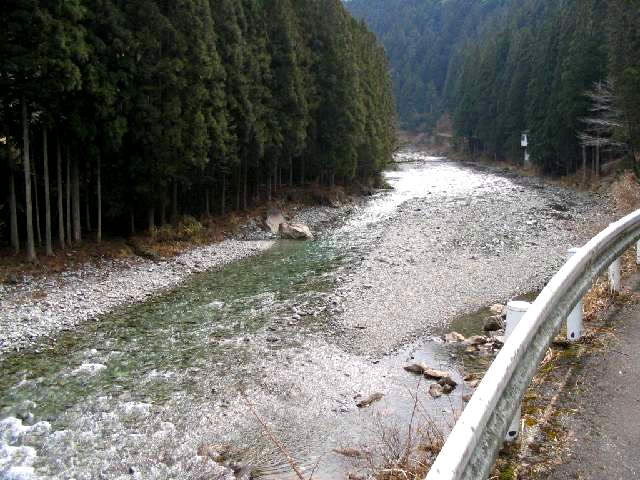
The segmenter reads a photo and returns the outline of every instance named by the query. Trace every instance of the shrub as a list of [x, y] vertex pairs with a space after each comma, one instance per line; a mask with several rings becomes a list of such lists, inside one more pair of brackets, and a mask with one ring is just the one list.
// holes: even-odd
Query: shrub
[[195, 218], [190, 216], [183, 217], [183, 219], [179, 227], [179, 233], [180, 237], [184, 240], [196, 240], [200, 238], [202, 234], [205, 230], [204, 226]]
[[177, 228], [170, 224], [167, 224], [160, 227], [156, 227], [154, 237], [155, 241], [164, 242], [187, 241], [201, 241], [206, 229], [203, 224], [193, 217], [191, 216], [185, 216], [179, 223]]

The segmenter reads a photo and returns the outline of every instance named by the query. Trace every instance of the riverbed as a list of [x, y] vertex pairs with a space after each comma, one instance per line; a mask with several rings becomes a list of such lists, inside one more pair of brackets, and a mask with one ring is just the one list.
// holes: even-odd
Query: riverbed
[[[446, 428], [467, 391], [460, 378], [469, 368], [461, 355], [433, 339], [463, 314], [541, 288], [564, 261], [567, 247], [580, 245], [611, 218], [606, 198], [595, 194], [575, 192], [532, 177], [522, 177], [413, 152], [400, 154], [413, 160], [386, 174], [393, 191], [379, 193], [345, 217], [339, 226], [306, 243], [279, 241], [265, 251], [264, 244], [248, 242], [241, 245], [252, 256], [193, 274], [187, 282], [142, 304], [121, 307], [57, 335], [42, 349], [5, 355], [0, 366], [0, 478], [12, 469], [27, 478], [86, 479], [184, 479], [233, 478], [229, 470], [202, 456], [203, 446], [226, 446], [238, 472], [249, 471], [261, 478], [294, 479], [282, 453], [264, 433], [267, 428], [308, 473], [317, 465], [315, 479], [345, 478], [355, 467], [352, 461], [332, 452], [338, 448], [372, 448], [382, 429], [409, 423], [414, 395], [426, 386], [402, 368], [407, 362], [419, 360], [449, 370], [461, 385], [452, 395], [423, 401], [431, 419]], [[379, 392], [383, 398], [367, 408], [358, 408], [355, 403]], [[470, 333], [479, 326], [465, 325]]]

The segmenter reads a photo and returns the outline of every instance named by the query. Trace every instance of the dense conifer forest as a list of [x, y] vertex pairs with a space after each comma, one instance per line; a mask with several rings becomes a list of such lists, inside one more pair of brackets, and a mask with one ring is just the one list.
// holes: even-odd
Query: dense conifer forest
[[104, 231], [120, 234], [158, 227], [185, 214], [196, 216], [224, 213], [232, 209], [244, 209], [269, 199], [280, 186], [316, 182], [330, 185], [368, 178], [378, 174], [392, 155], [395, 127], [395, 109], [385, 52], [364, 24], [351, 18], [339, 0], [9, 0], [3, 3], [0, 32], [0, 240], [34, 260], [39, 243], [47, 254], [90, 236], [100, 240]]
[[346, 4], [355, 16], [365, 19], [385, 46], [391, 61], [400, 119], [406, 129], [432, 131], [444, 113], [450, 113], [455, 135], [473, 152], [481, 151], [497, 158], [522, 158], [520, 135], [527, 130], [532, 158], [546, 173], [563, 174], [585, 166], [599, 171], [601, 161], [626, 154], [630, 156], [640, 148], [640, 3], [634, 0], [352, 0]]

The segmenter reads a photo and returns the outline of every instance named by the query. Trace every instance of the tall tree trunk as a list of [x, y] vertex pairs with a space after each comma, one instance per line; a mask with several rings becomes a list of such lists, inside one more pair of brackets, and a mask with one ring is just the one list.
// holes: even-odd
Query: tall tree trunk
[[254, 176], [254, 183], [253, 187], [254, 193], [254, 203], [259, 204], [261, 201], [261, 181], [260, 170], [256, 168], [256, 172]]
[[46, 256], [53, 256], [52, 243], [51, 215], [50, 194], [49, 169], [48, 156], [48, 140], [47, 129], [45, 125], [43, 128], [43, 157], [44, 169], [43, 173], [44, 177], [45, 205], [45, 236]]
[[39, 196], [38, 187], [37, 164], [35, 159], [35, 155], [32, 148], [31, 155], [31, 161], [33, 178], [34, 196], [35, 213], [36, 227], [36, 236], [39, 249], [42, 247], [42, 241], [40, 211]]
[[279, 168], [276, 164], [276, 166], [274, 166], [273, 174], [274, 178], [273, 187], [273, 192], [275, 195], [278, 191], [279, 185]]
[[85, 224], [86, 232], [88, 233], [92, 231], [91, 213], [90, 202], [91, 204], [90, 199], [91, 195], [88, 188], [87, 189], [84, 197], [85, 199]]
[[91, 169], [90, 164], [87, 167], [85, 178], [85, 224], [87, 233], [92, 231], [91, 212], [91, 192], [90, 194], [91, 186]]
[[587, 175], [587, 158], [586, 147], [584, 144], [582, 147], [582, 161], [583, 179], [583, 183], [586, 183]]
[[273, 177], [273, 186], [272, 184], [273, 189], [273, 193], [274, 195], [277, 193], [278, 189], [278, 182], [279, 184], [278, 177], [278, 166], [274, 165], [271, 170], [271, 173]]
[[172, 211], [171, 216], [172, 216], [171, 220], [173, 225], [177, 226], [178, 222], [179, 211], [178, 206], [178, 182], [174, 180], [173, 184], [172, 199]]
[[80, 193], [79, 167], [77, 158], [73, 158], [72, 165], [72, 197], [73, 225], [73, 236], [74, 242], [81, 242], [82, 238], [81, 225]]
[[267, 201], [270, 202], [272, 201], [272, 176], [270, 171], [267, 171]]
[[31, 262], [37, 262], [34, 240], [31, 189], [31, 174], [29, 148], [29, 124], [27, 118], [27, 110], [26, 99], [22, 98], [22, 105], [23, 142], [23, 162], [25, 182], [26, 225], [27, 241], [27, 259]]
[[221, 215], [225, 216], [226, 212], [226, 174], [222, 175], [221, 197]]
[[601, 169], [600, 166], [600, 146], [598, 143], [596, 146], [596, 168], [595, 166], [596, 172], [596, 177], [599, 178]]
[[71, 184], [71, 157], [70, 148], [67, 148], [66, 163], [66, 222], [67, 240], [68, 244], [71, 244], [73, 240], [72, 233], [72, 224], [71, 201], [72, 197], [71, 192], [72, 191]]
[[61, 250], [65, 248], [65, 227], [64, 223], [63, 200], [62, 171], [62, 164], [61, 143], [59, 137], [57, 139], [57, 172], [58, 216], [58, 237]]
[[148, 211], [148, 230], [149, 234], [153, 239], [155, 236], [155, 209], [154, 207], [150, 207]]
[[240, 211], [241, 205], [241, 190], [242, 172], [242, 168], [240, 165], [236, 170], [236, 210]]
[[98, 153], [97, 162], [96, 180], [97, 186], [96, 194], [97, 206], [97, 230], [96, 237], [97, 243], [101, 243], [102, 237], [102, 199], [101, 176], [101, 157]]
[[248, 205], [247, 200], [247, 189], [248, 167], [248, 163], [246, 160], [242, 162], [243, 167], [242, 170], [242, 206], [243, 210], [247, 210]]
[[160, 213], [160, 225], [163, 226], [167, 224], [167, 220], [166, 213], [168, 201], [163, 195], [161, 202]]
[[207, 218], [210, 217], [210, 193], [208, 189], [206, 187], [205, 190], [205, 214]]
[[130, 235], [134, 235], [136, 233], [135, 220], [135, 212], [133, 207], [130, 207], [129, 211], [130, 221]]
[[305, 184], [305, 164], [304, 157], [301, 157], [300, 160], [300, 166], [301, 170], [300, 177], [300, 184], [303, 185]]
[[289, 181], [288, 183], [290, 187], [293, 186], [293, 157], [291, 156], [289, 156]]
[[13, 169], [9, 168], [9, 173], [10, 214], [11, 238], [11, 244], [14, 250], [15, 254], [19, 254], [20, 247], [18, 226], [17, 213], [17, 207], [15, 185], [15, 179]]

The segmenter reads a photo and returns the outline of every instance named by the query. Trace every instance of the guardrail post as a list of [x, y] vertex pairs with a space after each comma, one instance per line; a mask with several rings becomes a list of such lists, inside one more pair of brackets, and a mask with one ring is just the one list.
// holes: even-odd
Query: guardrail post
[[[583, 326], [583, 301], [581, 298], [567, 318], [567, 340], [571, 342], [577, 341], [581, 338]], [[568, 258], [570, 258], [580, 250], [579, 248], [572, 248], [568, 250]]]
[[[531, 305], [531, 303], [523, 301], [510, 301], [507, 305], [507, 315], [505, 333], [505, 342], [514, 330], [528, 309]], [[520, 409], [514, 417], [506, 434], [505, 441], [510, 442], [515, 441], [518, 437], [520, 429], [521, 417], [521, 412]]]
[[622, 259], [618, 258], [609, 266], [608, 273], [610, 287], [611, 291], [617, 293], [621, 291], [621, 260]]

